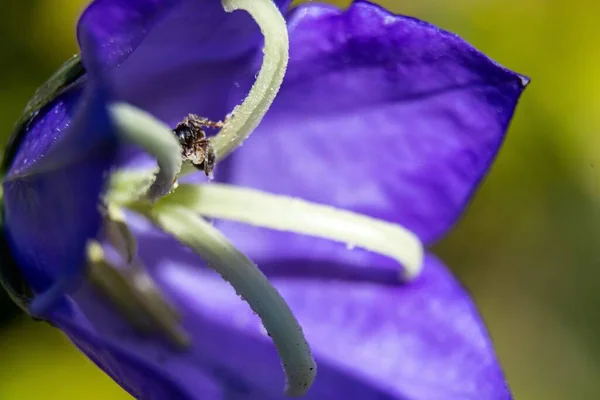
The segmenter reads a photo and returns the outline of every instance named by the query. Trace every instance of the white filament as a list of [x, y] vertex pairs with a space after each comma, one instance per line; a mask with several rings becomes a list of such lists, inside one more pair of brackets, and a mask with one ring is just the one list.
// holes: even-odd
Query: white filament
[[255, 190], [214, 183], [206, 185], [182, 185], [169, 198], [204, 216], [242, 222], [261, 227], [313, 236], [347, 244], [350, 248], [355, 246], [391, 257], [396, 260], [404, 267], [401, 276], [403, 280], [409, 280], [418, 275], [421, 270], [423, 262], [423, 245], [419, 238], [413, 233], [400, 225], [328, 206], [308, 202], [300, 199], [275, 195]]
[[151, 184], [147, 192], [148, 199], [154, 201], [167, 194], [172, 190], [182, 166], [182, 150], [176, 137], [168, 126], [143, 110], [126, 103], [114, 103], [109, 106], [110, 114], [120, 136], [124, 141], [138, 146], [156, 158], [159, 167], [157, 172], [151, 171], [148, 180]]
[[[301, 328], [285, 301], [260, 270], [244, 254], [239, 251], [215, 228], [208, 222], [182, 207], [171, 203], [168, 198], [152, 210], [150, 215], [159, 226], [196, 252], [229, 283], [259, 317], [273, 341], [281, 359], [286, 376], [286, 394], [293, 396], [301, 396], [311, 387], [316, 374], [316, 365]], [[256, 359], [257, 363], [263, 362]]]
[[287, 67], [289, 56], [289, 40], [285, 20], [272, 0], [222, 0], [223, 9], [228, 12], [243, 10], [249, 13], [259, 26], [265, 39], [265, 43], [263, 51], [264, 55], [261, 68], [256, 80], [244, 102], [233, 110], [231, 117], [225, 121], [224, 127], [220, 131], [211, 141], [216, 154], [217, 161], [221, 160], [242, 144], [242, 143], [258, 125], [275, 99], [283, 80]]

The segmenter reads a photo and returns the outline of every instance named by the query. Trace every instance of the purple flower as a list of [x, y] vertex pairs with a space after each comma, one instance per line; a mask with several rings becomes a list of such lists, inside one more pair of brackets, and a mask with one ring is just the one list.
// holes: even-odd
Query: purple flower
[[[318, 373], [307, 399], [510, 399], [510, 394], [484, 326], [467, 293], [439, 260], [421, 249], [441, 237], [458, 218], [495, 157], [527, 79], [499, 66], [456, 36], [421, 21], [392, 14], [366, 1], [356, 1], [346, 10], [310, 3], [286, 12], [289, 0], [275, 0], [286, 20], [289, 37], [289, 66], [280, 89], [280, 80], [286, 69], [288, 39], [271, 4], [263, 0], [94, 0], [82, 16], [77, 30], [83, 56], [68, 63], [31, 102], [6, 155], [3, 185], [2, 275], [4, 287], [33, 315], [57, 326], [92, 360], [137, 399], [281, 399], [282, 358], [290, 395], [302, 395], [311, 384], [315, 372], [302, 329], [317, 363]], [[168, 195], [187, 145], [171, 132], [190, 113], [225, 123], [210, 143], [197, 136], [190, 161], [210, 173], [207, 155], [216, 156], [215, 182], [208, 183], [202, 173], [180, 178], [181, 185]], [[252, 138], [225, 160], [227, 155], [253, 130]], [[255, 261], [277, 292], [248, 261]], [[251, 305], [259, 320], [227, 282]], [[242, 4], [248, 11], [229, 12]], [[214, 226], [199, 217], [215, 218]]]

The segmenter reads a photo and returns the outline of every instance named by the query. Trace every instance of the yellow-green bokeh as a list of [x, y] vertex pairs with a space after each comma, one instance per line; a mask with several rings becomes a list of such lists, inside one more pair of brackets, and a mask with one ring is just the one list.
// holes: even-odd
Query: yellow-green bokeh
[[[459, 34], [501, 63], [532, 78], [497, 163], [465, 217], [451, 234], [434, 249], [456, 272], [472, 292], [487, 322], [516, 398], [524, 400], [600, 399], [600, 319], [596, 309], [600, 299], [600, 181], [600, 34], [596, 21], [600, 11], [600, 3], [593, 0], [443, 0], [380, 0], [382, 4], [395, 11], [425, 19]], [[18, 319], [0, 327], [0, 399], [50, 398], [73, 399], [125, 399], [130, 398], [68, 344], [59, 333], [44, 325]], [[3, 80], [0, 90], [0, 136], [4, 140], [31, 92], [64, 60], [76, 51], [74, 28], [76, 19], [85, 2], [81, 0], [29, 0], [3, 13], [0, 35], [3, 59], [0, 63]]]

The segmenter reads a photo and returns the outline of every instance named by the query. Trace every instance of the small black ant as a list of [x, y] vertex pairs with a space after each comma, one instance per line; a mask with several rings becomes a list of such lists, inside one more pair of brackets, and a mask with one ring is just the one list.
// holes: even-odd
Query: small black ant
[[189, 114], [183, 121], [179, 123], [173, 131], [183, 149], [182, 156], [184, 161], [190, 161], [196, 168], [205, 172], [206, 176], [209, 176], [214, 168], [216, 160], [216, 155], [212, 146], [203, 128], [222, 128], [223, 122], [214, 122], [194, 114]]

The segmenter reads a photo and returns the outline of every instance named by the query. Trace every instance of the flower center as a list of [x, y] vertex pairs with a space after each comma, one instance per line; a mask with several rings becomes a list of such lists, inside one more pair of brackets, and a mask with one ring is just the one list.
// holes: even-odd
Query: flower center
[[[288, 62], [288, 39], [285, 21], [272, 0], [222, 0], [225, 11], [245, 10], [255, 19], [265, 38], [263, 64], [249, 95], [224, 122], [220, 131], [208, 142], [203, 134], [185, 131], [195, 127], [194, 116], [187, 117], [174, 131], [147, 113], [125, 103], [112, 104], [110, 112], [123, 139], [140, 147], [157, 158], [158, 169], [146, 171], [117, 171], [111, 178], [111, 185], [105, 199], [106, 206], [104, 236], [107, 243], [103, 247], [97, 242], [90, 242], [88, 249], [88, 279], [114, 303], [124, 317], [140, 330], [161, 334], [179, 348], [186, 348], [190, 339], [180, 326], [178, 313], [163, 296], [138, 258], [135, 240], [119, 210], [126, 207], [145, 216], [158, 226], [194, 251], [227, 280], [259, 317], [277, 348], [286, 376], [286, 393], [291, 396], [302, 396], [314, 382], [316, 366], [301, 328], [285, 301], [260, 270], [221, 233], [202, 217], [232, 220], [267, 228], [323, 238], [347, 244], [349, 248], [356, 246], [391, 257], [402, 265], [401, 280], [418, 276], [423, 260], [423, 246], [417, 236], [401, 226], [351, 212], [292, 198], [221, 184], [177, 185], [177, 178], [182, 173], [182, 161], [189, 161], [209, 174], [214, 162], [219, 162], [241, 145], [258, 125], [274, 100], [283, 80]], [[127, 264], [126, 268], [120, 268], [110, 262], [106, 253], [115, 250]], [[193, 140], [198, 152], [186, 155], [188, 139]]]

